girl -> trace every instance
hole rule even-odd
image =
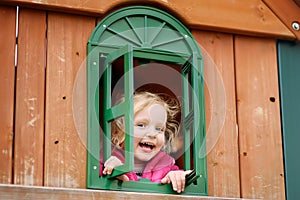
[[[172,141],[178,133],[179,124],[176,118],[180,110],[178,102],[173,99],[164,99],[158,95],[148,92],[142,92],[134,94],[134,172],[130,172],[122,175],[117,178],[123,181],[136,181],[142,178],[147,178],[154,182],[159,182],[163,184],[172,183],[173,190],[179,193],[184,192],[185,182],[185,176],[191,171],[185,171],[179,170],[179,167],[175,165],[175,160],[167,154],[171,151]],[[112,155],[104,164],[103,175],[111,174],[114,168],[124,163],[124,155],[123,155],[125,135],[124,130],[124,123],[122,118],[118,118],[112,122],[112,143],[117,147],[112,151]]]

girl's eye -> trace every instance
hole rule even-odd
[[[156,130],[160,132],[163,132],[164,130],[164,128],[162,127],[157,127]]]
[[[136,124],[136,126],[143,128],[145,127],[145,124],[141,123],[137,123],[139,124]]]

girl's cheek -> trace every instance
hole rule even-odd
[[[142,137],[143,135],[143,131],[137,128],[134,128],[134,137]]]
[[[160,145],[164,145],[165,143],[165,137],[162,133],[158,138],[158,141]]]

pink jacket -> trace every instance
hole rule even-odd
[[[157,155],[148,162],[146,166],[142,175],[142,178],[146,178],[152,181],[153,182],[160,182],[166,175],[169,171],[172,171],[179,170],[179,168],[176,164],[175,166],[175,162],[174,158],[162,151],[160,151]],[[115,156],[120,159],[123,164],[125,160],[123,153],[119,150],[116,149],[112,151],[112,155]],[[139,179],[135,172],[128,172],[126,174],[130,180],[134,181],[138,181]],[[102,166],[101,164],[100,171],[101,169],[100,174],[102,174]]]

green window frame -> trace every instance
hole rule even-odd
[[[88,42],[87,49],[87,87],[88,115],[87,162],[87,188],[119,190],[145,192],[174,193],[170,184],[163,185],[145,180],[124,182],[114,179],[117,176],[133,170],[134,166],[133,151],[133,137],[129,134],[133,132],[133,125],[129,119],[133,119],[134,68],[133,63],[135,59],[172,63],[181,67],[181,84],[183,101],[181,114],[182,118],[182,129],[184,136],[184,170],[195,169],[195,177],[182,194],[201,195],[207,195],[207,177],[206,156],[200,157],[200,143],[202,151],[201,155],[205,155],[205,135],[206,131],[205,120],[203,62],[201,52],[191,33],[177,19],[165,12],[154,8],[142,6],[135,6],[118,10],[108,16],[100,22],[94,30]],[[111,155],[111,134],[110,121],[124,115],[125,127],[125,164],[115,168],[112,175],[100,176],[99,170],[100,156],[105,160]],[[118,59],[122,59],[124,78],[124,102],[117,105],[112,105],[112,80],[113,76],[112,63]]]

